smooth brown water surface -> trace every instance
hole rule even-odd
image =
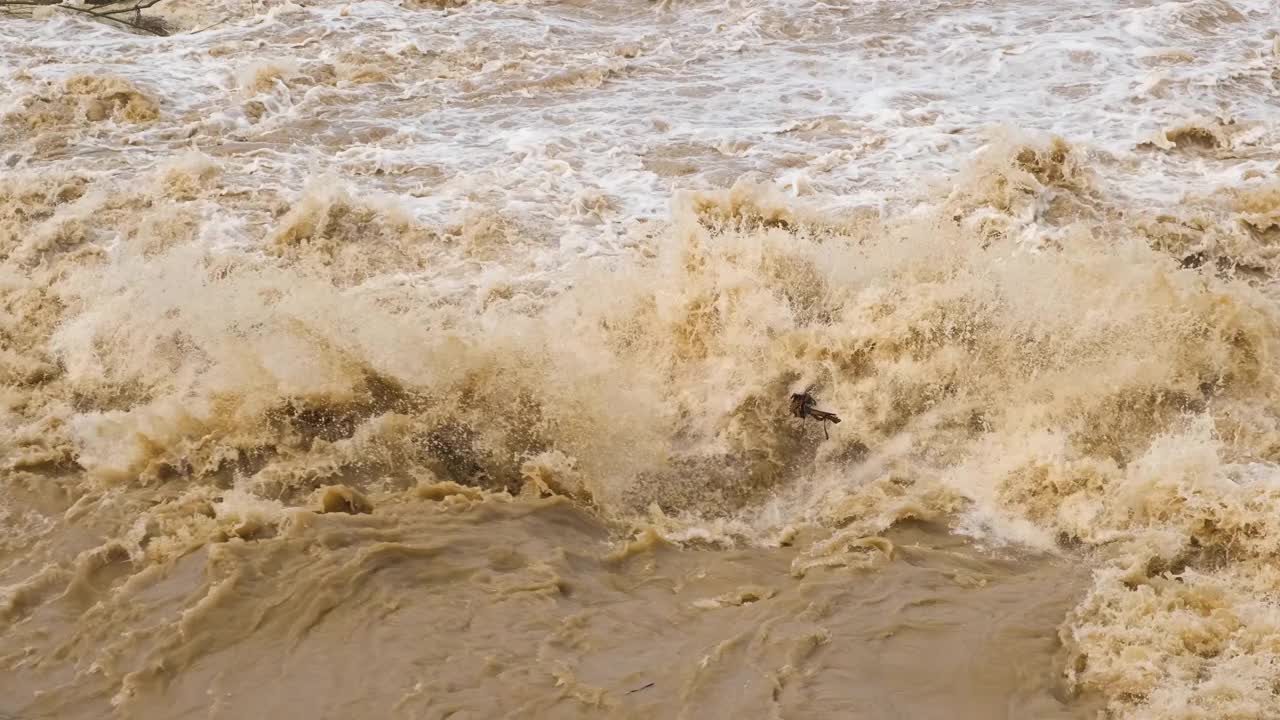
[[[8,636],[11,644],[57,647],[49,656],[12,659],[1,685],[7,715],[26,718],[100,718],[114,704],[132,716],[188,718],[279,717],[702,717],[726,713],[750,717],[962,718],[1090,718],[1091,704],[1067,697],[1061,681],[1057,623],[1082,594],[1088,578],[1076,563],[1044,558],[991,557],[930,526],[905,525],[833,566],[793,572],[798,549],[679,550],[651,536],[626,545],[612,544],[600,524],[564,500],[508,500],[450,495],[439,501],[411,492],[366,515],[297,513],[274,537],[214,544],[113,588],[113,581],[130,576],[126,554],[80,572],[73,591],[37,609]],[[70,667],[91,662],[99,667],[72,680]]]

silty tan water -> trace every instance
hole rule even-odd
[[[1272,0],[901,2],[783,0],[540,2],[167,2],[153,9],[175,34],[143,37],[56,10],[0,20],[0,717],[35,718],[1240,718],[1280,718],[1280,375],[1280,251],[1280,10]],[[844,421],[827,427],[789,415],[789,394],[807,390]]]

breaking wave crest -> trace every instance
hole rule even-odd
[[[387,198],[369,197],[321,177],[293,196],[232,192],[216,159],[196,152],[157,168],[144,183],[85,175],[15,172],[0,180],[0,298],[9,314],[0,328],[4,467],[33,486],[52,478],[79,478],[77,513],[100,511],[141,488],[166,488],[97,553],[120,553],[141,568],[229,538],[268,538],[298,520],[294,509],[363,512],[400,497],[561,496],[628,532],[658,532],[673,542],[786,544],[800,526],[817,524],[833,534],[798,558],[792,570],[864,562],[882,532],[906,518],[945,522],[984,542],[1098,556],[1091,590],[1062,626],[1069,680],[1131,717],[1250,717],[1280,714],[1272,671],[1279,645],[1280,492],[1276,357],[1280,336],[1268,240],[1280,224],[1280,189],[1256,180],[1166,209],[1131,207],[1091,174],[1089,156],[1062,140],[1028,143],[998,138],[924,213],[820,212],[753,182],[675,197],[670,221],[633,237],[619,257],[574,261],[548,276],[528,264],[545,241],[494,213],[472,213],[449,225],[428,226]],[[72,92],[124,120],[155,112],[125,86]],[[829,433],[787,415],[787,397],[807,389],[844,418]],[[11,619],[67,578],[54,573],[9,590],[2,611]]]

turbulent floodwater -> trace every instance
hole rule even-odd
[[[1272,0],[977,1],[643,0],[168,3],[154,9],[175,34],[143,37],[55,11],[0,22],[0,718],[1011,718],[1280,718],[1280,373],[1280,7]],[[788,395],[808,389],[844,422],[826,428],[788,416]]]

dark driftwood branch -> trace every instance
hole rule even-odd
[[[62,4],[61,0],[0,0],[0,9],[47,7],[55,6],[131,29],[162,36],[167,34],[157,19],[143,17],[142,11],[158,4],[162,0],[84,0],[84,4]]]
[[[117,9],[104,9],[100,14],[107,16],[141,12],[141,10],[150,8],[162,0],[139,0],[139,1],[125,7],[121,7]],[[97,6],[103,8],[111,8],[116,4],[114,3]]]
[[[806,392],[791,395],[790,410],[793,416],[803,419],[808,418],[823,422],[824,436],[827,432],[826,422],[838,424],[842,421],[836,414],[816,409],[816,400],[813,396]]]

